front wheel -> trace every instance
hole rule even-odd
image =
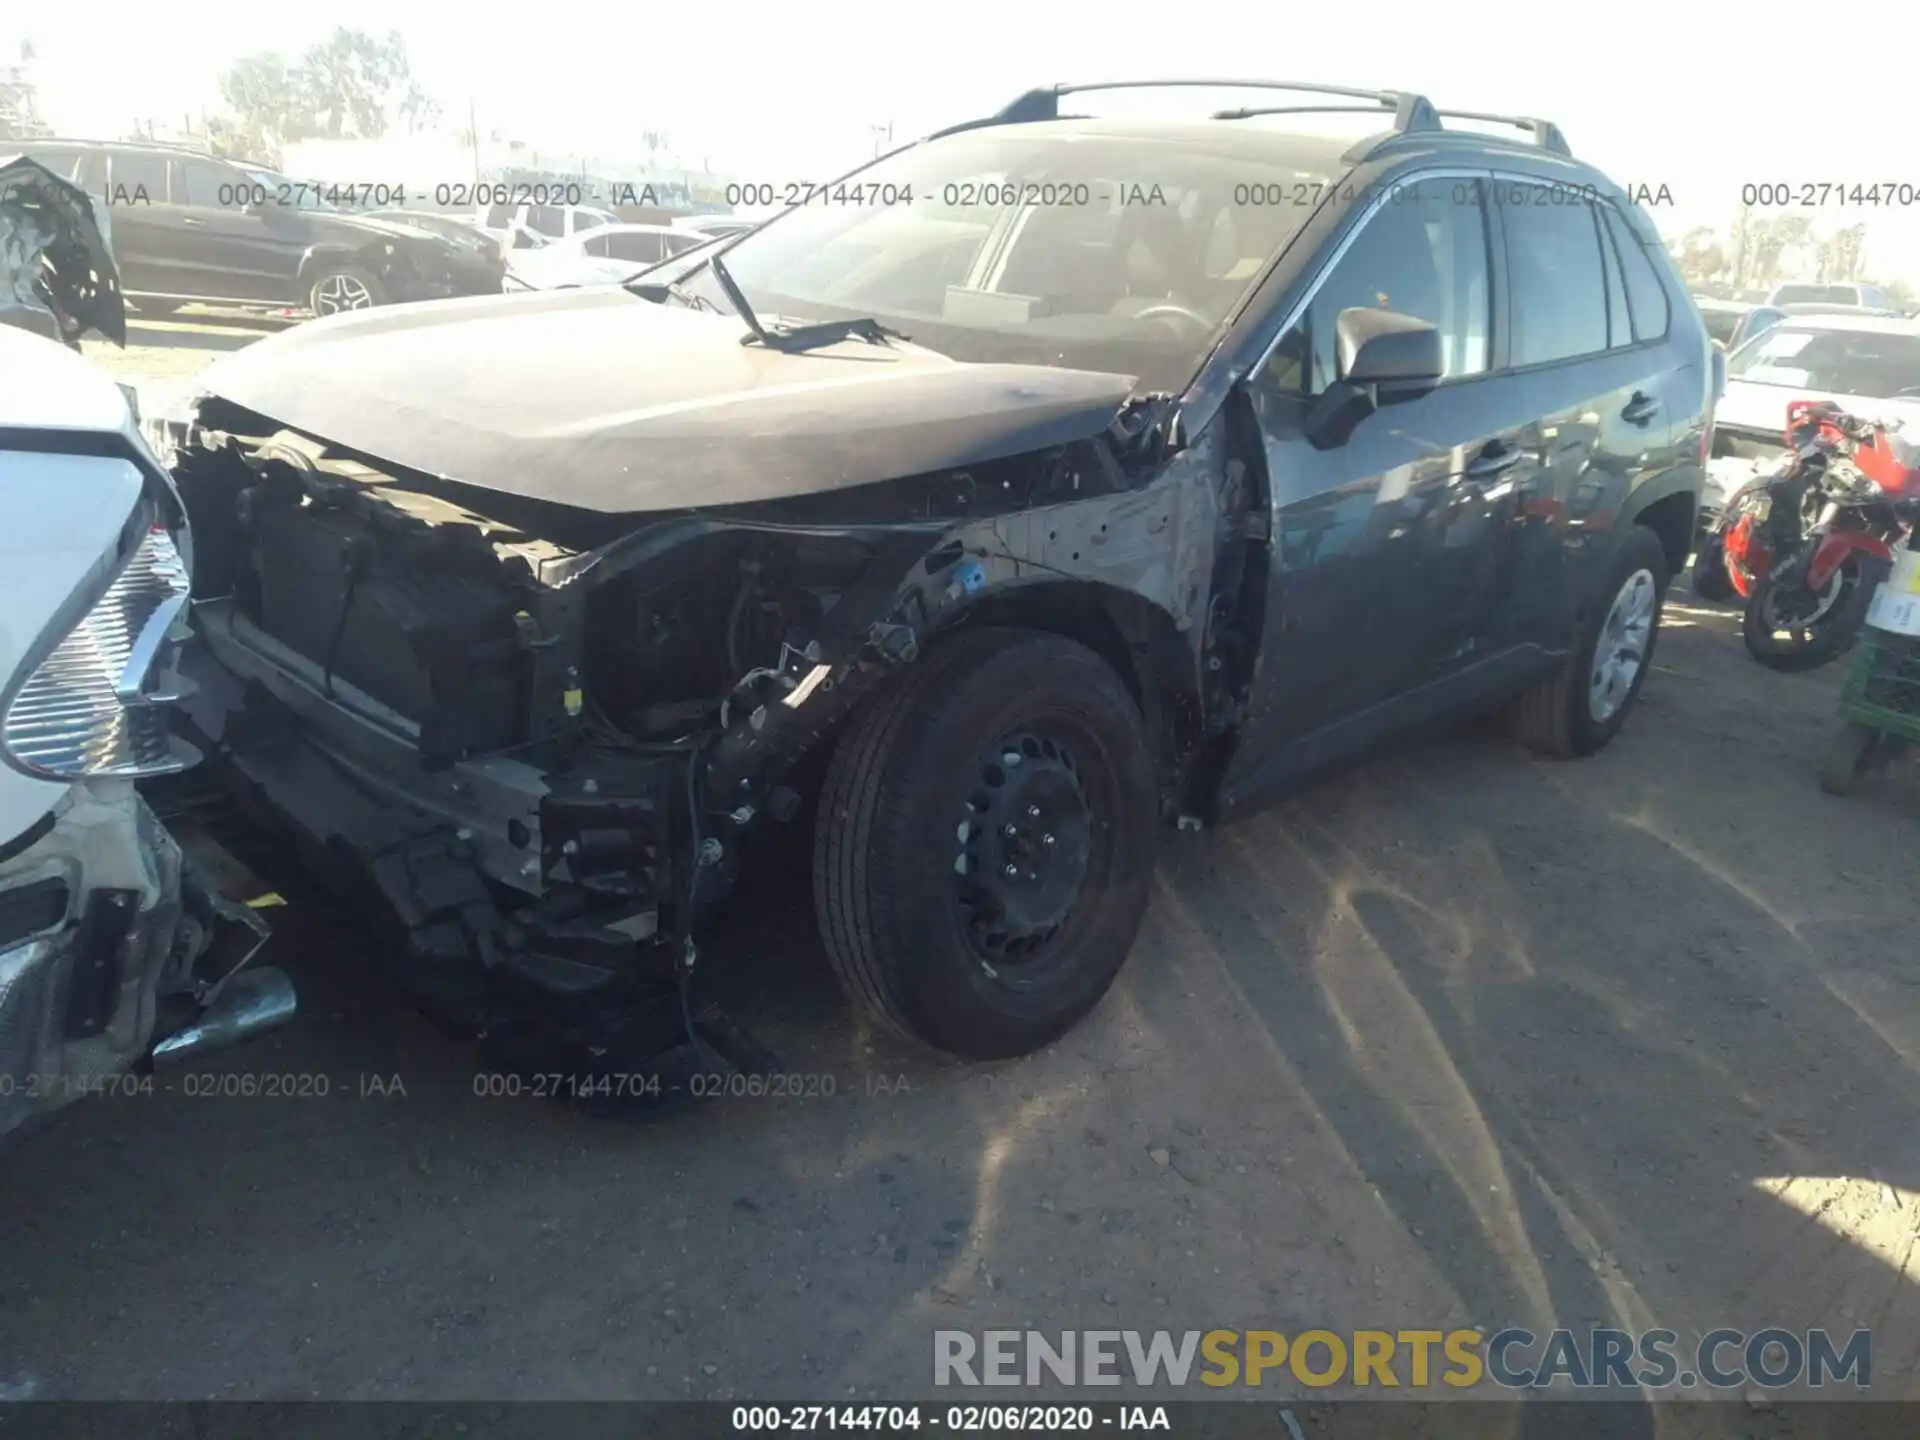
[[[383,302],[383,293],[378,281],[365,271],[356,267],[335,265],[324,268],[314,274],[308,289],[308,308],[317,317],[371,308]]]
[[[1638,696],[1651,665],[1669,575],[1664,549],[1658,536],[1644,525],[1631,526],[1607,570],[1600,600],[1581,621],[1571,649],[1556,673],[1513,700],[1508,722],[1515,737],[1534,750],[1559,758],[1583,757],[1597,752],[1617,734]]]
[[[1743,638],[1749,654],[1758,662],[1778,671],[1798,672],[1819,668],[1844,654],[1861,632],[1874,591],[1888,571],[1886,563],[1856,551],[1840,565],[1818,593],[1805,584],[1806,560],[1778,567],[1758,580],[1749,596],[1743,618]]]
[[[958,1056],[983,1060],[1025,1055],[1059,1036],[1090,1011],[1109,987],[1139,932],[1151,880],[1157,819],[1156,781],[1143,719],[1127,686],[1100,655],[1048,632],[993,628],[960,633],[891,681],[855,719],[836,747],[820,803],[814,849],[815,906],[827,954],[845,990],[882,1024]]]

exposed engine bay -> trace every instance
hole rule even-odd
[[[1106,430],[1070,444],[930,475],[721,509],[617,515],[461,485],[336,447],[211,397],[175,436],[174,475],[195,527],[196,625],[205,642],[188,711],[245,793],[294,825],[307,858],[399,922],[408,988],[436,1014],[500,1041],[534,1026],[576,1066],[614,1070],[748,1062],[755,1048],[700,1002],[698,937],[740,880],[742,841],[761,824],[794,820],[806,805],[805,770],[849,712],[944,630],[1019,608],[1102,649],[1130,679],[1163,742],[1165,808],[1183,808],[1210,751],[1232,727],[1247,677],[1240,600],[1265,584],[1242,573],[1260,546],[1237,542],[1252,486],[1214,429],[1168,454],[1161,401],[1129,402]]]

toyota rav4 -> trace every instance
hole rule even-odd
[[[702,937],[717,912],[750,896],[756,830],[810,823],[817,917],[827,956],[851,995],[883,1023],[966,1058],[1019,1055],[1059,1035],[1095,1006],[1129,953],[1148,901],[1159,823],[1218,820],[1270,800],[1312,770],[1411,726],[1503,707],[1521,740],[1550,756],[1586,756],[1615,737],[1649,674],[1665,590],[1692,537],[1717,379],[1710,341],[1645,214],[1541,121],[1512,119],[1513,141],[1459,128],[1420,95],[1272,83],[1279,100],[1178,122],[1068,116],[1064,86],[902,148],[844,178],[845,204],[808,205],[623,284],[336,316],[223,359],[177,442],[176,478],[194,522],[200,689],[187,703],[242,788],[397,925],[404,976],[437,1011],[491,1032],[534,1025],[582,1066],[632,1071],[705,1057]],[[1383,132],[1359,142],[1298,133],[1298,91],[1331,109],[1379,106]]]

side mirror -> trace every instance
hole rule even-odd
[[[1313,402],[1304,427],[1306,437],[1317,449],[1331,449],[1346,443],[1360,423],[1381,406],[1383,385],[1401,393],[1394,398],[1407,398],[1437,383],[1444,375],[1445,365],[1440,334],[1432,324],[1403,313],[1353,306],[1340,312],[1335,323],[1337,380]]]
[[[1436,383],[1444,374],[1445,366],[1440,335],[1436,327],[1420,319],[1393,311],[1354,307],[1340,311],[1336,321],[1337,367],[1340,380],[1356,385]]]

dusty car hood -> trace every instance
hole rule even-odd
[[[832,490],[999,458],[1096,434],[1110,424],[1134,385],[1128,376],[1031,366],[959,363],[911,346],[889,348],[856,341],[798,355],[740,344],[745,326],[729,315],[652,304],[616,286],[385,307],[311,322],[233,353],[206,374],[204,389],[280,423],[369,456],[464,484],[611,514],[736,504]]]
[[[86,192],[27,157],[0,155],[0,311],[37,312],[53,332],[58,329],[36,289],[36,279],[80,334],[91,328],[118,346],[126,342],[125,308],[111,246],[109,220],[104,207],[96,207]]]

